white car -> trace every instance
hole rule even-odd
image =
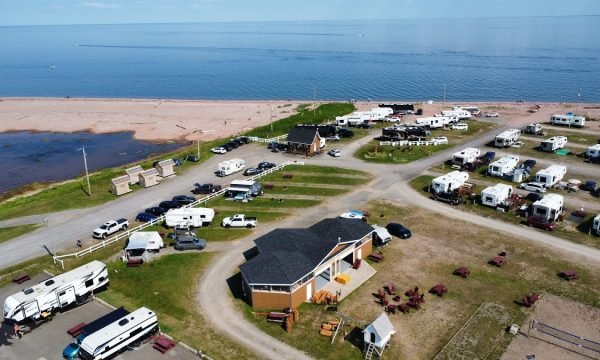
[[[545,193],[546,189],[543,183],[535,182],[531,182],[527,183],[524,183],[519,186],[519,188],[525,190],[540,193]]]
[[[443,136],[439,136],[439,137],[432,138],[431,140],[435,145],[448,144],[448,140],[447,137]]]
[[[497,112],[489,112],[485,114],[485,117],[492,117],[496,118],[500,116],[499,115]]]
[[[385,117],[385,121],[394,123],[399,124],[401,121],[402,120],[401,117],[395,116],[391,116],[386,118]]]
[[[453,124],[451,127],[452,130],[468,130],[468,124],[464,123],[456,123],[458,124]]]
[[[211,151],[212,152],[216,154],[223,154],[227,153],[227,150],[225,148],[221,147],[214,147],[216,148],[212,148]]]
[[[326,141],[340,141],[340,137],[337,135],[332,135],[334,136],[330,136],[326,138]]]
[[[341,155],[341,151],[337,149],[333,149],[328,152],[328,154],[331,156],[336,157],[340,157]]]

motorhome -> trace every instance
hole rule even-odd
[[[490,163],[488,166],[487,174],[493,176],[503,177],[505,175],[512,172],[517,167],[519,160],[519,156],[515,155],[507,155],[494,162]]]
[[[558,182],[562,180],[567,171],[567,167],[560,165],[553,165],[541,170],[536,173],[535,181],[543,184],[547,187],[552,187]]]
[[[500,183],[494,186],[486,187],[481,193],[481,201],[482,205],[494,207],[500,206],[505,204],[507,200],[512,196],[514,190],[512,186]]]
[[[257,181],[235,180],[231,182],[231,183],[225,193],[225,198],[233,198],[240,194],[240,193],[255,197],[263,194],[263,189],[261,184]]]
[[[236,158],[228,160],[218,163],[218,168],[217,175],[222,176],[227,176],[240,171],[245,168],[245,160]]]
[[[188,228],[197,227],[201,227],[205,225],[209,225],[213,220],[215,215],[214,209],[210,208],[180,208],[168,210],[165,216],[165,222],[168,227],[183,227]]]
[[[600,144],[596,144],[592,146],[591,146],[586,149],[585,157],[588,158],[595,158],[600,157]]]
[[[535,202],[532,206],[532,215],[539,218],[549,221],[556,221],[563,210],[564,200],[563,196],[556,194],[546,194],[542,199]]]
[[[454,152],[452,159],[452,164],[457,165],[463,166],[464,165],[473,163],[480,155],[480,149],[474,148],[467,148],[463,150],[455,153]]]
[[[541,142],[540,146],[540,150],[549,152],[553,152],[557,150],[562,149],[567,143],[567,137],[563,136],[555,136],[557,137],[552,137],[548,139]]]
[[[160,234],[155,231],[137,231],[131,234],[126,245],[124,249],[130,256],[141,256],[145,251],[152,252],[159,252],[161,248],[165,248],[165,245]]]
[[[521,134],[521,130],[517,129],[509,129],[501,133],[496,136],[494,142],[494,146],[500,148],[508,147],[512,145],[517,142]]]
[[[415,120],[415,124],[419,126],[424,126],[430,128],[442,128],[449,123],[449,118],[447,117],[424,117],[422,118],[418,118]]]
[[[451,192],[461,187],[467,182],[469,178],[469,174],[466,172],[457,171],[453,171],[445,175],[440,176],[432,180],[431,187],[431,193],[446,193]]]
[[[592,223],[592,232],[597,235],[600,235],[600,214],[599,214],[595,216]]]
[[[541,124],[534,123],[526,125],[523,129],[524,134],[543,135],[543,129],[541,125]]]
[[[451,117],[455,117],[459,119],[460,120],[466,120],[471,118],[471,114],[470,112],[465,110],[460,109],[458,110],[447,110],[441,111],[441,115],[444,116]]]
[[[4,320],[10,323],[20,323],[26,320],[37,320],[41,318],[43,313],[52,313],[73,305],[80,305],[90,300],[92,293],[107,286],[109,282],[107,269],[105,264],[95,260],[77,268],[43,281],[38,284],[20,291],[6,298],[4,304]]]
[[[481,112],[479,108],[475,106],[463,106],[459,107],[453,107],[453,110],[464,110],[469,112],[472,116],[476,116],[476,117],[481,115]]]
[[[567,114],[563,115],[559,114],[553,114],[550,119],[550,123],[554,125],[562,125],[571,127],[584,127],[585,123],[585,116],[577,116],[574,114]]]
[[[84,360],[95,360],[111,358],[116,354],[127,348],[131,343],[138,343],[150,335],[159,332],[159,327],[156,314],[147,308],[143,307],[128,314],[90,335],[85,337],[81,343],[79,353],[79,357]]]

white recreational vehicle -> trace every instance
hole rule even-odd
[[[470,118],[472,116],[470,112],[462,109],[456,108],[453,110],[447,110],[441,111],[441,115],[444,116],[451,117],[455,117],[459,119],[460,120],[466,120]]]
[[[160,249],[165,247],[163,240],[159,233],[155,231],[144,232],[140,231],[136,231],[130,235],[128,241],[124,250],[133,253],[142,253],[145,251],[156,252],[160,251]]]
[[[463,150],[455,153],[454,152],[452,159],[452,163],[456,165],[463,165],[475,162],[475,161],[480,155],[480,149],[474,148],[467,148]]]
[[[263,189],[261,184],[257,181],[237,180],[233,180],[227,191],[241,191],[241,189],[245,189],[252,196],[258,196],[263,194]]]
[[[481,113],[480,109],[478,107],[474,106],[462,106],[460,107],[453,107],[453,110],[464,110],[469,112],[473,116],[479,116]]]
[[[354,113],[349,115],[343,116],[337,116],[336,119],[336,125],[341,126],[355,126],[364,122],[363,115]]]
[[[555,221],[563,210],[564,200],[563,196],[556,194],[546,194],[542,199],[535,202],[532,206],[532,215],[536,217],[544,219],[550,221]]]
[[[508,147],[512,145],[517,142],[521,134],[521,130],[517,129],[509,129],[501,133],[496,136],[494,142],[494,146],[500,148]]]
[[[581,116],[577,116],[573,114],[566,114],[564,115],[556,114],[551,116],[550,120],[551,124],[556,125],[561,125],[577,127],[584,127],[585,123],[585,117]]]
[[[80,347],[79,357],[84,360],[95,360],[111,358],[117,353],[121,351],[131,344],[140,342],[146,337],[159,331],[159,327],[156,314],[152,311],[144,307],[142,307],[99,330],[85,337],[82,341]]]
[[[109,281],[106,265],[99,261],[93,261],[68,272],[58,275],[6,298],[4,304],[4,317],[5,321],[21,323],[25,320],[37,320],[42,316],[42,312],[48,312],[53,313],[71,305],[79,305],[88,301],[94,291],[102,288],[108,285]]]
[[[418,118],[415,120],[415,124],[420,126],[424,126],[430,128],[441,128],[448,124],[450,120],[450,118],[446,117],[437,117],[433,116],[435,117],[428,117]]]
[[[377,115],[377,119],[375,120],[383,120],[385,117],[390,116],[393,114],[393,109],[388,107],[379,107],[375,108],[372,108],[369,112]]]
[[[588,147],[586,150],[585,156],[588,158],[593,158],[600,157],[600,144],[595,144],[595,145]]]
[[[567,171],[567,167],[560,165],[552,165],[544,169],[541,170],[536,173],[536,180],[534,181],[544,184],[545,187],[551,187],[558,182],[562,180]]]
[[[453,191],[459,188],[464,185],[469,178],[468,173],[464,172],[457,171],[453,171],[445,175],[440,176],[432,180],[431,189],[431,193],[445,193]]]
[[[592,232],[597,235],[600,235],[600,214],[598,214],[598,215],[594,217],[592,225]]]
[[[209,225],[213,221],[215,214],[214,208],[179,208],[177,209],[170,209],[165,215],[165,222],[168,227],[185,227],[183,228],[201,227],[204,225]]]
[[[218,168],[217,175],[222,176],[226,176],[242,170],[245,168],[245,161],[241,159],[234,158],[234,159],[227,160],[219,163]]]
[[[555,136],[557,137],[552,137],[548,139],[541,142],[540,146],[540,150],[549,152],[553,152],[557,150],[562,149],[567,143],[567,137],[563,136]]]
[[[512,196],[513,192],[513,187],[505,184],[499,183],[494,186],[486,187],[481,193],[481,201],[482,205],[490,206],[495,207],[502,205]]]
[[[487,170],[488,175],[501,177],[513,171],[517,167],[519,160],[519,156],[515,155],[507,155],[492,163],[488,165],[488,172]]]

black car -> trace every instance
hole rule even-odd
[[[188,250],[202,250],[206,247],[207,243],[205,239],[199,239],[193,236],[178,236],[174,248],[179,251]]]
[[[260,162],[257,167],[259,169],[270,169],[276,167],[276,164],[269,162]]]
[[[392,223],[394,222],[387,224],[386,228],[388,232],[392,235],[403,239],[407,239],[411,237],[412,235],[411,231],[409,229],[402,225],[398,223]]]
[[[208,194],[216,192],[222,190],[222,186],[217,184],[217,185],[210,183],[204,184],[200,184],[196,183],[194,188],[191,193],[198,194]]]
[[[166,211],[166,209],[161,207],[153,207],[145,209],[145,212],[153,215],[158,217],[164,215]]]
[[[350,138],[354,136],[354,132],[351,130],[346,129],[342,128],[338,129],[338,135],[341,137]]]
[[[432,195],[432,199],[435,200],[448,203],[452,205],[458,205],[462,203],[464,200],[460,197],[452,193],[435,193]]]
[[[196,201],[196,200],[194,197],[185,195],[177,195],[179,196],[174,196],[172,199],[172,201],[180,205],[178,206],[182,206],[190,204]]]
[[[243,137],[239,137],[235,139],[237,140],[242,144],[248,144],[250,143],[250,139],[247,137],[245,136],[241,136]]]
[[[356,126],[356,127],[362,129],[371,129],[372,127],[372,125],[368,123],[361,123]]]
[[[228,152],[232,151],[234,148],[232,144],[230,143],[226,143],[219,146],[220,147],[224,148],[227,152]]]
[[[230,144],[231,143],[236,147],[238,147],[244,145],[244,143],[242,143],[239,139],[235,138],[235,139],[230,140]]]
[[[175,166],[180,166],[182,164],[180,159],[176,158],[171,159],[173,160]]]
[[[247,176],[251,176],[259,174],[263,172],[263,169],[253,168],[248,168],[244,171],[244,175]]]
[[[537,162],[535,161],[537,160],[529,159],[527,160],[525,160],[521,167],[525,169],[526,169],[530,170],[534,168]]]
[[[167,211],[171,209],[175,209],[180,207],[181,206],[177,203],[173,201],[162,201],[158,206],[164,209]]]
[[[240,146],[239,145],[238,143],[234,141],[231,141],[226,144],[229,144],[232,148],[236,149]]]
[[[532,202],[535,202],[540,200],[543,199],[544,195],[544,194],[539,193],[535,192],[530,192],[530,193],[526,195],[525,199]]]
[[[193,155],[187,155],[185,159],[186,161],[195,162],[199,162],[199,158],[197,156]]]

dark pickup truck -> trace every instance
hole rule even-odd
[[[463,203],[463,199],[459,196],[456,195],[452,193],[435,193],[430,197],[434,200],[449,203],[447,204],[455,205],[455,206],[460,204]]]
[[[200,185],[202,184],[195,183],[193,191],[192,189],[192,193],[197,194],[209,194],[217,192],[223,189],[221,185],[209,183]]]

